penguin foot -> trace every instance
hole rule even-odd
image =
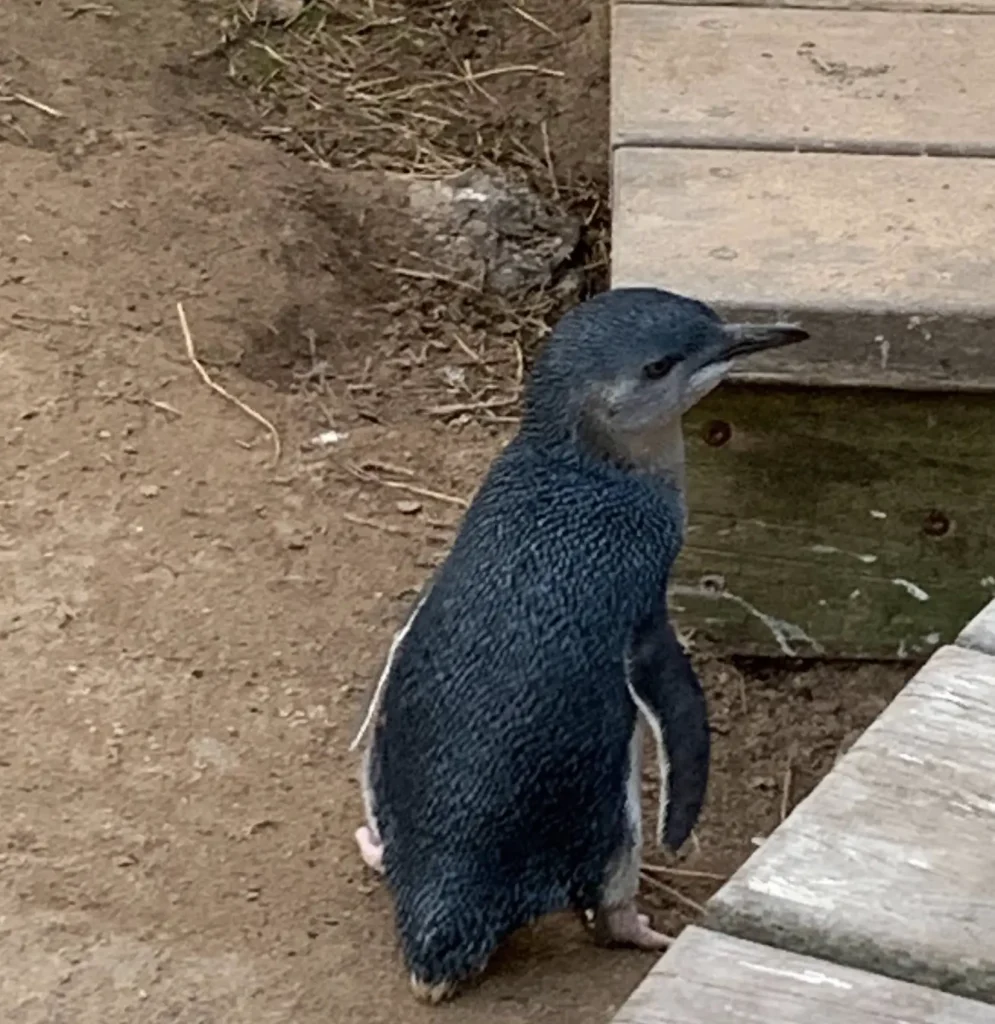
[[[443,982],[432,985],[418,979],[413,972],[410,976],[410,987],[415,997],[418,1001],[432,1005],[436,1005],[453,997],[456,993],[457,985],[451,982]]]
[[[379,837],[367,826],[362,826],[355,831],[355,838],[362,858],[365,864],[378,873],[383,874],[383,845]]]
[[[600,945],[613,946],[628,946],[647,951],[660,951],[668,948],[674,940],[669,936],[654,930],[647,915],[639,913],[634,902],[618,906],[598,908],[594,926],[595,939]]]

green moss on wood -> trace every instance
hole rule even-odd
[[[726,385],[695,410],[687,420],[690,517],[688,540],[678,568],[673,606],[683,629],[693,627],[728,652],[917,659],[954,637],[995,592],[995,396],[839,389],[801,389]]]

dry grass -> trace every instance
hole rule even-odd
[[[606,205],[602,184],[581,180],[557,164],[546,123],[533,117],[549,87],[561,80],[564,44],[552,27],[517,0],[310,0],[291,21],[279,25],[264,18],[259,0],[240,0],[224,24],[222,41],[210,53],[225,55],[230,75],[255,95],[265,136],[326,169],[374,171],[437,179],[474,167],[495,170],[529,182],[549,202],[579,218],[585,226],[577,264],[571,272],[579,288],[550,287],[511,304],[495,295],[468,290],[438,274],[424,274],[425,280],[399,282],[413,305],[444,307],[447,322],[466,326],[458,343],[465,349],[482,335],[499,336],[498,374],[510,387],[495,395],[494,361],[470,360],[463,377],[471,385],[448,390],[457,416],[501,421],[495,403],[516,395],[532,351],[567,304],[603,286],[608,263]]]
[[[493,23],[514,16],[514,4],[459,0],[311,0],[295,20],[278,26],[260,19],[258,4],[243,0],[225,25],[226,49],[232,74],[251,86],[263,100],[268,132],[329,166],[346,169],[374,169],[439,178],[473,166],[516,164],[544,176],[549,174],[543,152],[535,152],[518,137],[488,86],[500,78],[512,80],[516,89],[528,90],[530,77],[563,76],[560,69],[535,63],[478,66],[473,56],[476,41],[501,29]]]

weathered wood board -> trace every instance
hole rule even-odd
[[[853,11],[926,12],[974,15],[995,13],[995,0],[620,0],[625,3],[653,5],[664,4],[668,6],[699,6],[786,9],[833,9]]]
[[[995,162],[987,160],[635,148],[625,147],[614,153],[612,286],[648,285],[668,288],[705,299],[731,318],[786,316],[801,321],[814,335],[810,343],[753,357],[736,376],[742,380],[905,388],[995,390],[995,292],[991,287],[991,255],[995,250]]]
[[[968,623],[957,638],[957,643],[961,646],[995,656],[995,601],[992,601]]]
[[[994,657],[953,645],[938,652],[815,789],[710,902],[707,924],[729,934],[995,1004],[995,665]]]
[[[986,57],[995,52],[995,18],[966,18],[955,15],[838,11],[697,7],[621,3],[613,8],[611,144],[919,154],[995,155],[995,63]]]
[[[685,548],[677,564],[672,608],[679,623],[727,649],[758,654],[922,659],[940,644],[953,642],[964,625],[995,593],[995,395],[905,394],[901,392],[729,385],[721,387],[686,418],[690,520]]]
[[[995,1024],[995,1008],[932,990],[689,926],[614,1017],[614,1024],[716,1024],[735,1021],[739,1024],[956,1024]]]

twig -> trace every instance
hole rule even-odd
[[[149,405],[161,411],[172,415],[178,418],[182,418],[182,413],[177,409],[168,403],[160,400],[146,399]]]
[[[521,387],[524,380],[524,355],[520,341],[516,338],[513,338],[513,344],[515,352],[516,362],[516,370],[515,377],[516,387]]]
[[[392,524],[365,518],[344,511],[342,515],[345,520],[351,523],[362,526],[379,530],[386,533],[395,535],[411,537],[411,531]]]
[[[783,778],[780,808],[780,821],[783,822],[788,815],[790,807],[790,802],[792,782],[792,768],[790,754],[788,760]]]
[[[705,907],[700,903],[687,896],[672,886],[651,875],[641,872],[641,876],[644,880],[700,914],[705,914]]]
[[[447,503],[463,508],[468,507],[469,503],[466,499],[401,481],[387,480],[356,465],[347,464],[345,468],[353,475],[366,482],[375,483],[386,488],[400,490]]]
[[[64,119],[67,115],[55,108],[22,93],[15,93],[11,95],[10,99],[30,107],[51,117],[57,119]]]
[[[77,318],[67,318],[53,317],[16,311],[10,315],[13,321],[28,321],[57,326],[68,326],[95,329],[99,324],[90,321]]]
[[[109,18],[117,17],[118,13],[114,7],[108,4],[92,3],[84,3],[72,9],[66,13],[67,20],[71,20],[84,14],[91,13],[98,17]]]
[[[477,364],[482,364],[483,361],[480,355],[473,351],[465,341],[458,335],[454,334],[453,336],[456,343],[461,350]]]
[[[398,266],[392,266],[373,261],[369,261],[371,266],[401,276],[422,280],[448,283],[458,287],[477,292],[480,288],[451,276],[436,272]]]
[[[537,65],[512,65],[508,66],[492,68],[476,72],[472,72],[466,77],[476,81],[506,74],[528,73],[559,78],[565,77],[565,73],[561,70],[545,68]],[[447,75],[448,78],[459,81],[466,79],[455,75]]]
[[[213,380],[197,357],[192,335],[190,331],[182,302],[176,302],[176,308],[185,343],[188,358],[205,384],[214,391],[236,406],[266,429],[272,437],[274,446],[274,466],[279,463],[282,452],[281,438],[275,426],[265,417],[253,409]]]
[[[529,12],[517,6],[509,1],[508,6],[515,14],[556,38],[559,38],[558,34],[547,25]]]
[[[674,868],[663,865],[653,864],[643,862],[642,871],[671,875],[677,877],[683,877],[723,882],[728,881],[728,876],[720,873],[698,870]]]
[[[430,407],[426,410],[427,414],[435,416],[444,416],[459,413],[472,411],[507,407],[516,403],[518,399],[514,397],[488,399],[474,402],[448,404]]]
[[[387,462],[374,459],[368,459],[359,464],[359,469],[370,471],[375,470],[379,470],[401,476],[412,477],[415,475],[411,469],[395,465]]]
[[[547,121],[544,119],[541,123],[541,131],[543,142],[544,155],[552,189],[556,198],[560,199],[560,191],[553,161],[549,136]]]
[[[466,499],[399,481],[390,481],[378,479],[377,482],[386,487],[404,491],[450,504],[466,509],[470,505]]]

